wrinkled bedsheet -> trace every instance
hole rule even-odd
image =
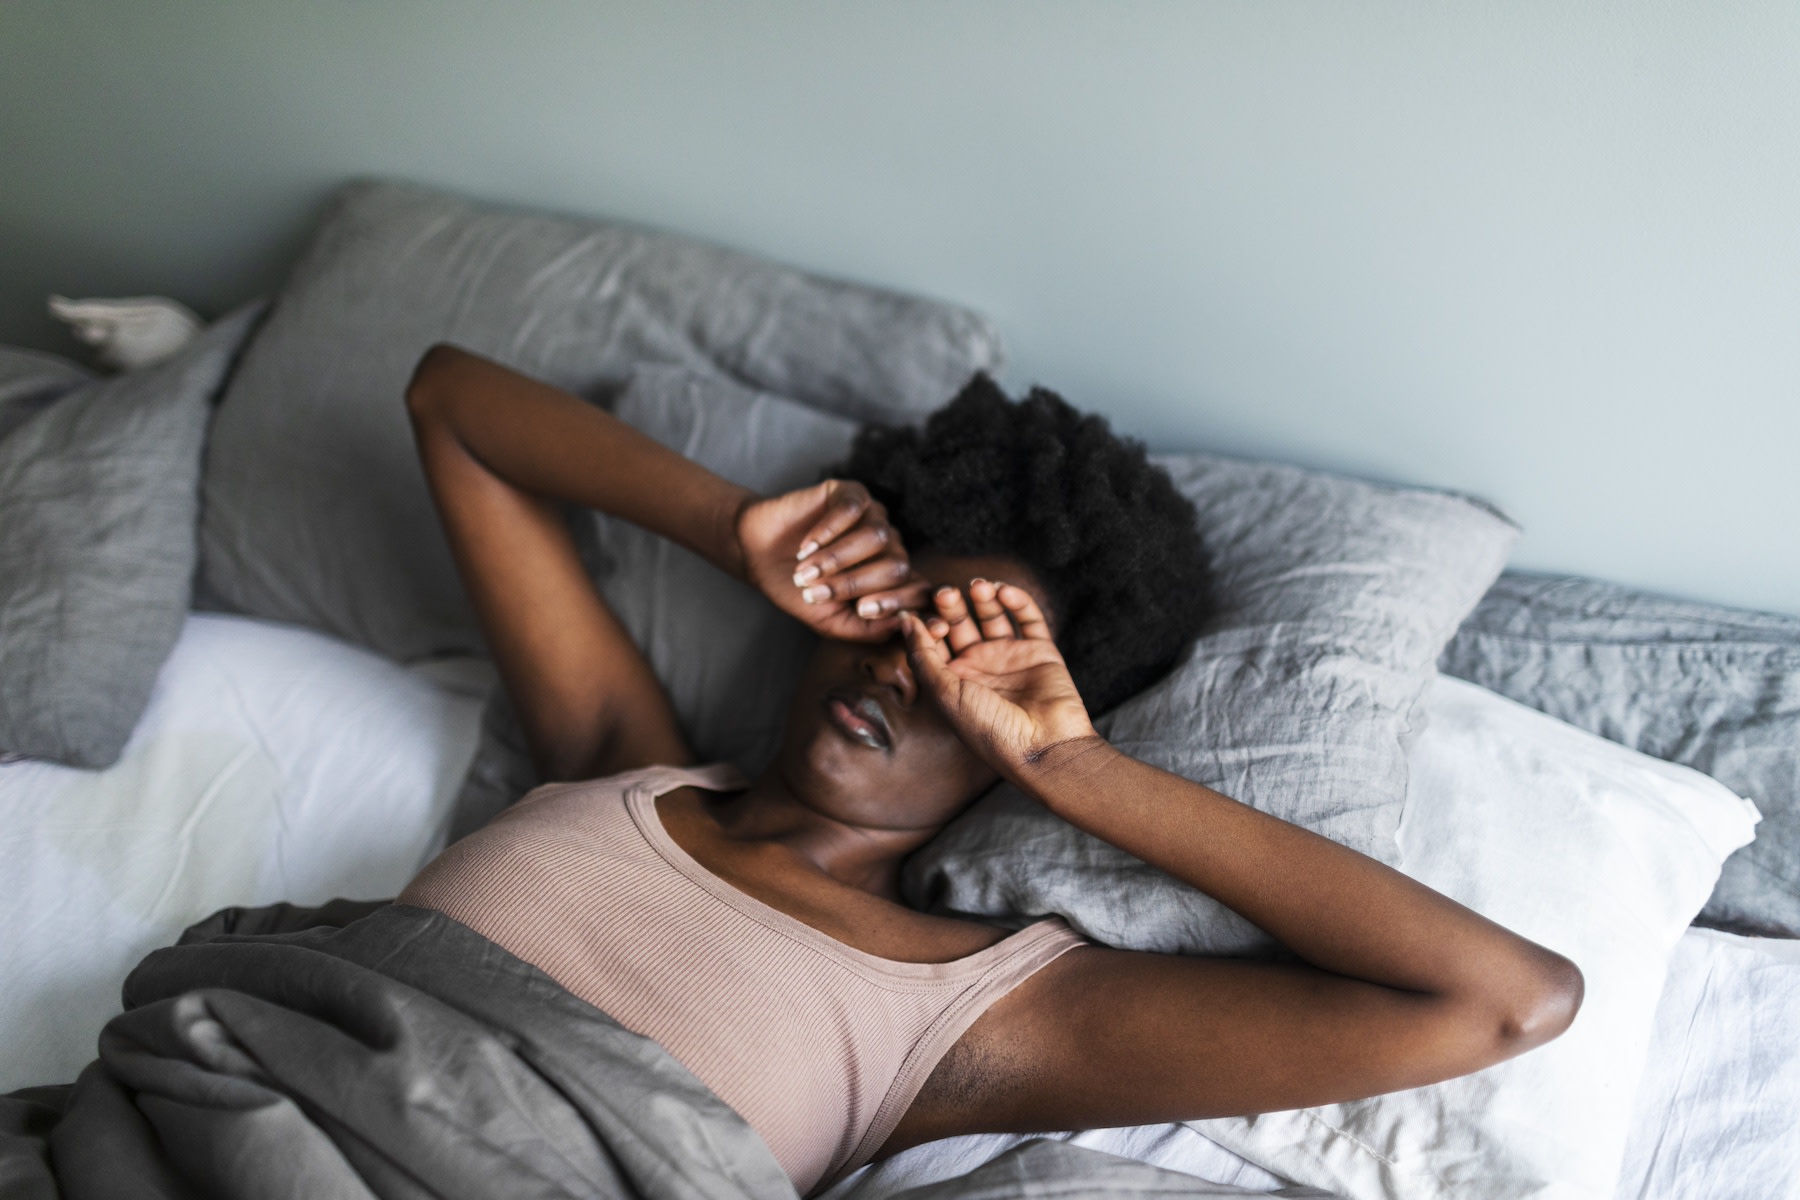
[[[125,983],[125,1010],[100,1033],[99,1056],[72,1086],[31,1089],[0,1098],[0,1192],[7,1196],[99,1200],[116,1197],[381,1198],[493,1197],[794,1198],[794,1189],[770,1152],[744,1121],[655,1043],[627,1030],[535,969],[439,913],[402,906],[337,902],[322,909],[227,909],[143,960]],[[965,1175],[907,1192],[918,1200],[1002,1200],[1069,1195],[1238,1196],[1241,1190],[1063,1143],[1035,1140]]]

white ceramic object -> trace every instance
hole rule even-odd
[[[150,297],[74,299],[53,295],[49,299],[49,313],[70,326],[81,341],[95,348],[102,364],[118,370],[131,370],[156,364],[174,355],[198,334],[203,324],[198,316],[180,303],[164,297]]]

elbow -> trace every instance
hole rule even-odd
[[[1564,1033],[1576,1018],[1584,998],[1585,982],[1580,970],[1570,959],[1537,947],[1533,961],[1521,968],[1519,981],[1504,1005],[1499,1023],[1499,1038],[1504,1056],[1509,1057],[1549,1042]]]
[[[460,369],[473,355],[449,343],[437,343],[429,348],[416,365],[405,389],[404,397],[408,413],[415,421],[430,414],[448,388],[452,386]]]

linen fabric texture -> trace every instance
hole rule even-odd
[[[1800,940],[1743,937],[1695,927],[1684,935],[1673,957],[1657,1015],[1652,1048],[1640,1086],[1617,1197],[1621,1200],[1789,1200],[1800,1191],[1793,1148],[1800,1144],[1800,978]]]
[[[74,1085],[0,1095],[0,1174],[9,1196],[107,1200],[123,1195],[251,1200],[352,1197],[398,1200],[571,1196],[669,1200],[797,1200],[791,1181],[748,1125],[668,1054],[476,933],[434,912],[382,903],[335,902],[318,909],[229,909],[188,931],[179,946],[149,955],[125,984],[126,1008],[100,1035],[100,1056]],[[913,1193],[914,1200],[1035,1200],[1072,1195],[1126,1197],[1238,1197],[1243,1190],[1072,1145],[1035,1140],[958,1179],[933,1182]]]
[[[253,305],[219,322],[178,355],[153,368],[81,385],[82,372],[44,363],[36,374],[21,369],[21,356],[9,354],[0,374],[0,541],[0,751],[85,768],[108,767],[117,760],[146,704],[158,671],[178,639],[189,604],[194,565],[199,471],[212,398],[261,311]]]
[[[1123,751],[1391,864],[1407,785],[1406,748],[1412,735],[1414,703],[1432,678],[1442,646],[1500,572],[1517,528],[1487,505],[1458,495],[1385,486],[1294,467],[1195,454],[1155,456],[1198,510],[1201,534],[1211,556],[1214,614],[1191,650],[1169,676],[1097,721],[1098,730]],[[1273,944],[1260,931],[1222,904],[1061,820],[1008,784],[986,795],[908,862],[902,883],[915,906],[1002,922],[1059,913],[1085,936],[1116,947],[1175,953],[1239,953]]]
[[[0,345],[0,440],[28,418],[61,396],[93,380],[93,374],[75,363],[56,355]]]
[[[402,660],[478,650],[481,642],[429,498],[401,397],[414,366],[431,344],[448,340],[591,400],[607,401],[639,362],[660,361],[769,389],[854,418],[924,412],[949,398],[974,372],[999,365],[999,337],[982,317],[953,305],[823,278],[699,242],[619,224],[498,209],[405,184],[363,181],[341,190],[282,290],[222,400],[206,460],[201,541],[203,591],[210,605],[315,627]]]
[[[1757,804],[1764,818],[1755,841],[1731,856],[1700,919],[1741,932],[1800,937],[1800,617],[1759,613],[1685,601],[1583,578],[1510,572],[1499,580],[1444,651],[1442,670],[1637,750],[1702,770]]]
[[[1353,1200],[1522,1200],[1526,1197],[1608,1200],[1615,1195],[1669,962],[1727,855],[1750,839],[1757,816],[1751,805],[1699,772],[1631,751],[1464,682],[1441,678],[1422,703],[1429,717],[1411,752],[1413,772],[1399,842],[1406,874],[1577,963],[1585,978],[1585,999],[1572,1027],[1557,1040],[1486,1070],[1433,1085],[1337,1105],[1193,1123],[1201,1132],[1273,1172]]]

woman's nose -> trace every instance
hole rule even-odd
[[[893,688],[904,706],[910,708],[916,697],[916,683],[908,660],[904,641],[897,636],[888,642],[866,651],[862,661],[862,672],[875,683]]]

